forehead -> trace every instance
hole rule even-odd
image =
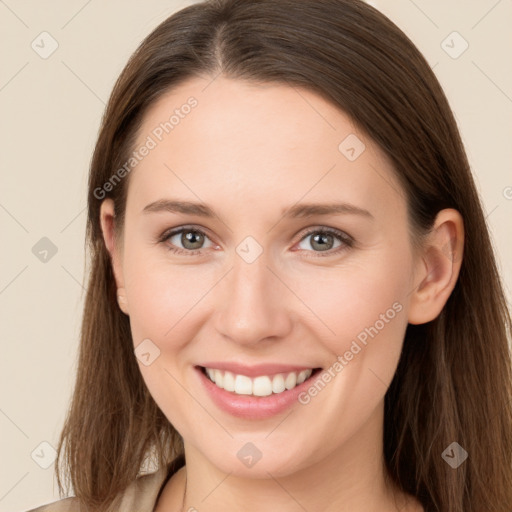
[[[378,205],[390,200],[396,201],[400,191],[389,160],[375,143],[362,133],[347,115],[331,103],[310,91],[282,84],[254,84],[221,76],[214,79],[193,78],[166,93],[147,111],[138,134],[137,147],[152,146],[132,171],[129,196],[141,206],[144,201],[154,200],[166,194],[186,196],[191,199],[211,197],[225,204],[241,198],[263,204],[275,201],[292,204],[307,196],[307,200],[341,200],[347,191],[355,198]]]
[[[201,149],[201,153],[211,152],[213,148],[221,147],[224,161],[235,155],[257,156],[259,161],[269,155],[273,158],[300,158],[304,154],[310,155],[313,149],[321,148],[337,158],[339,154],[338,145],[346,135],[359,133],[350,118],[329,102],[309,91],[277,83],[256,84],[245,81],[217,77],[216,79],[191,79],[161,97],[146,113],[140,133],[142,137],[154,131],[157,138],[170,139],[178,152],[184,141]],[[195,107],[188,107],[188,103],[194,103]]]

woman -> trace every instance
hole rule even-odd
[[[88,227],[92,264],[83,322],[76,390],[60,441],[57,469],[61,491],[70,482],[76,496],[35,510],[156,511],[274,510],[278,511],[512,511],[512,451],[510,320],[482,209],[453,115],[434,73],[408,38],[382,14],[359,0],[216,0],[193,5],[171,16],[150,34],[131,58],[113,89],[93,156],[89,182]],[[157,470],[140,477],[154,463]]]

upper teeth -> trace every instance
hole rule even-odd
[[[273,376],[260,376],[253,378],[244,375],[234,374],[228,371],[223,371],[218,369],[206,368],[206,372],[209,377],[218,387],[238,394],[260,396],[267,396],[273,393],[280,393],[286,390],[289,390],[300,384],[312,375],[312,369],[303,370],[299,372],[291,372],[284,374],[277,374]]]

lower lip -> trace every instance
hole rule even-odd
[[[194,367],[201,381],[207,392],[215,404],[222,410],[236,417],[247,419],[265,419],[276,415],[286,410],[298,401],[299,394],[311,386],[319,372],[319,371],[314,372],[311,376],[302,383],[290,390],[286,390],[281,393],[260,397],[249,395],[241,395],[221,389],[207,377],[199,367]]]

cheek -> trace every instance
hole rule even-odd
[[[139,338],[154,338],[160,342],[178,341],[183,338],[184,331],[197,311],[202,299],[215,282],[211,269],[208,273],[206,267],[186,265],[171,264],[163,252],[158,254],[155,259],[154,254],[138,255],[135,249],[125,260],[125,276],[126,290],[129,306],[130,321],[135,344]]]
[[[198,315],[204,316],[204,304],[201,300],[211,285],[208,281],[208,276],[197,266],[170,264],[164,256],[140,252],[134,247],[131,252],[127,251],[124,263],[126,292],[129,306],[130,326],[135,348],[144,340],[151,340],[158,355],[150,365],[138,364],[142,377],[152,397],[168,419],[179,432],[189,433],[191,419],[191,410],[190,397],[184,392],[183,383],[187,382],[187,347],[190,341],[197,337]],[[199,415],[201,411],[193,411]]]
[[[308,323],[321,338],[333,354],[341,354],[350,349],[353,340],[359,340],[363,346],[366,341],[376,337],[389,339],[387,347],[391,343],[401,344],[401,334],[406,323],[406,299],[411,290],[409,277],[412,263],[406,247],[403,252],[390,248],[368,253],[362,257],[347,258],[346,262],[342,262],[335,268],[309,268],[304,271],[298,271],[290,278],[294,285],[294,290],[314,316]],[[312,317],[303,306],[304,317]]]
[[[400,356],[407,323],[407,300],[410,289],[411,256],[406,246],[400,250],[398,243],[351,261],[334,269],[330,269],[321,276],[318,270],[314,274],[297,276],[297,295],[307,298],[307,306],[316,314],[308,324],[314,331],[316,338],[330,354],[330,359],[326,361],[323,384],[309,390],[302,398],[302,402],[326,429],[324,435],[339,440],[346,434],[359,427],[382,400],[395,372]],[[336,422],[332,422],[332,414],[338,418]]]
[[[320,436],[325,439],[330,439],[335,446],[341,444],[361,429],[382,401],[395,373],[400,356],[407,322],[407,296],[410,291],[408,275],[409,261],[407,257],[402,257],[402,261],[397,261],[396,253],[383,251],[375,261],[339,269],[336,279],[325,278],[315,282],[316,286],[302,285],[304,293],[308,292],[308,305],[333,333],[317,321],[317,333],[328,333],[321,338],[323,346],[332,354],[330,360],[326,362],[321,383],[311,386],[299,399],[309,416],[315,419],[314,425],[301,426],[305,436]]]

